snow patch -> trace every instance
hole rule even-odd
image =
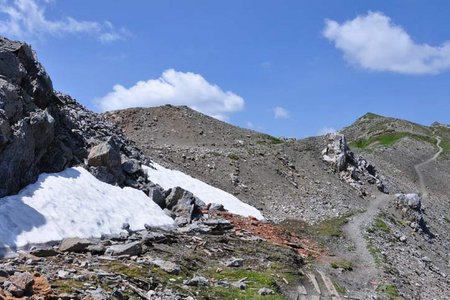
[[[226,210],[232,213],[243,216],[252,216],[262,221],[264,218],[260,211],[254,207],[243,202],[236,197],[218,188],[211,186],[206,183],[177,170],[171,170],[153,162],[153,167],[142,166],[147,173],[149,179],[154,183],[158,184],[165,189],[172,188],[178,186],[186,190],[191,192],[200,199],[207,204],[212,203],[222,204]]]
[[[31,244],[36,244],[59,240],[68,237],[99,237],[103,234],[115,234],[121,231],[122,224],[126,222],[130,224],[132,230],[144,229],[144,224],[155,226],[173,225],[173,220],[164,213],[161,208],[141,191],[128,187],[122,188],[101,182],[83,168],[78,167],[67,169],[60,173],[48,174],[41,174],[36,182],[27,186],[16,195],[0,198],[0,248],[7,248],[14,249]]]

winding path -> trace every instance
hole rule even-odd
[[[372,254],[369,252],[367,242],[364,236],[365,228],[367,228],[378,214],[381,208],[385,207],[388,204],[390,195],[385,194],[380,194],[375,198],[370,201],[366,211],[353,217],[343,229],[346,235],[353,243],[355,248],[349,255],[351,256],[351,260],[356,262],[357,266],[356,267],[361,271],[359,275],[361,282],[368,284],[378,278],[379,272]]]
[[[384,194],[378,194],[375,199],[371,200],[365,212],[364,212],[353,217],[343,229],[346,235],[353,243],[355,248],[352,252],[347,254],[352,260],[356,262],[360,270],[358,275],[362,283],[368,284],[379,279],[380,271],[377,267],[374,259],[370,252],[369,253],[367,242],[364,236],[365,229],[371,224],[382,208],[386,207],[391,196]],[[415,170],[418,175],[420,183],[420,189],[423,196],[428,196],[424,180],[424,176],[420,170],[421,167],[437,159],[444,149],[440,146],[441,138],[435,135],[436,141],[436,145],[439,150],[433,157],[414,166]]]
[[[420,169],[421,167],[430,163],[431,162],[436,160],[443,151],[443,149],[440,145],[441,143],[441,139],[439,136],[435,136],[437,143],[436,141],[436,146],[437,146],[439,150],[434,156],[429,159],[425,161],[415,165],[414,167],[419,179],[420,191],[422,195],[422,197],[427,198],[428,196],[428,192],[425,184],[423,172]]]

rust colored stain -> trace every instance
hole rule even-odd
[[[303,238],[295,234],[270,223],[262,222],[252,217],[247,217],[247,218],[239,216],[226,212],[218,212],[217,215],[231,222],[234,226],[233,230],[236,235],[241,236],[249,233],[272,243],[289,247],[303,257],[312,257],[317,259],[326,254],[326,251],[322,248],[313,240]]]

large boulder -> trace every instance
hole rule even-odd
[[[176,217],[180,217],[188,222],[191,222],[191,220],[199,218],[202,214],[201,209],[206,207],[205,203],[195,196],[190,192],[180,187],[176,187],[167,191],[167,195],[165,199],[165,207],[170,210],[174,213]]]
[[[34,281],[32,273],[26,272],[25,273],[21,273],[16,275],[10,276],[8,279],[11,284],[9,285],[7,290],[14,296],[20,298],[24,296],[28,296],[32,295],[32,286]]]
[[[402,218],[406,223],[408,225],[415,230],[420,230],[418,229],[426,230],[426,224],[423,218],[423,214],[422,210],[421,199],[419,195],[415,193],[404,194],[400,193],[395,195],[396,197],[396,207],[400,212]]]
[[[104,167],[114,176],[114,180],[120,185],[125,181],[125,177],[122,171],[122,167],[120,151],[119,147],[113,138],[109,138],[108,140],[93,147],[90,151],[88,156],[87,161],[88,166],[97,167]],[[112,181],[107,183],[113,183]]]
[[[141,242],[137,241],[138,242],[127,243],[129,244],[123,244],[113,245],[106,249],[105,253],[106,255],[115,256],[128,255],[132,256],[139,255],[142,253],[142,247]]]
[[[82,252],[86,252],[88,246],[93,245],[91,244],[93,243],[86,239],[78,238],[66,238],[61,241],[61,242],[59,246],[59,250],[63,252],[77,252],[81,253]]]

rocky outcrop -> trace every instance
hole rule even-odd
[[[338,173],[341,179],[360,192],[363,196],[367,194],[366,190],[364,186],[364,180],[371,184],[375,184],[380,191],[384,193],[388,193],[387,187],[383,182],[375,167],[367,161],[364,157],[360,156],[356,159],[354,154],[350,149],[347,143],[347,141],[344,135],[337,133],[333,133],[328,136],[328,140],[329,142],[327,146],[322,152],[323,160],[329,163],[334,172]]]
[[[54,94],[51,81],[42,66],[38,63],[32,50],[27,44],[13,42],[0,37],[0,197],[16,192],[25,185],[35,180],[40,172],[44,172],[52,168],[46,153],[57,141],[55,128],[56,124],[55,119],[51,113],[58,100]]]
[[[117,127],[106,121],[101,116],[86,109],[70,97],[54,91],[49,77],[29,45],[19,42],[14,42],[0,36],[0,197],[17,193],[20,189],[36,180],[39,174],[45,172],[49,173],[58,172],[75,165],[82,165],[98,178],[108,183],[138,188],[148,193],[150,183],[140,167],[141,164],[148,164],[150,160],[128,141]]]
[[[421,198],[418,194],[414,193],[406,194],[402,194],[400,193],[395,195],[396,197],[396,208],[400,211],[402,219],[404,220],[406,224],[416,231],[424,228],[425,222],[423,218]]]

